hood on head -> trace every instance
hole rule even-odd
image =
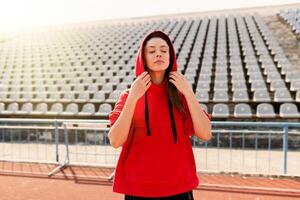
[[[146,35],[146,36],[141,44],[137,54],[136,65],[136,77],[137,77],[146,70],[145,67],[143,60],[143,53],[146,42],[150,39],[154,37],[159,37],[165,40],[169,46],[170,52],[170,60],[172,59],[173,61],[173,63],[170,62],[170,66],[167,68],[171,67],[171,69],[170,71],[177,71],[177,66],[176,57],[175,53],[174,48],[170,39],[166,34],[161,31],[157,30],[155,31],[153,31]]]

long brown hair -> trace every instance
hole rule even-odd
[[[174,49],[172,43],[170,39],[167,35],[160,31],[155,31],[150,34],[145,38],[143,48],[142,46],[142,51],[144,63],[144,67],[147,72],[147,65],[146,67],[145,56],[145,47],[148,41],[152,38],[160,38],[164,40],[167,44],[169,47],[169,54],[170,60],[168,68],[166,70],[165,74],[164,79],[168,79],[167,89],[168,93],[168,97],[173,105],[178,109],[178,111],[182,113],[182,114],[186,114],[183,107],[181,100],[183,97],[183,96],[173,84],[169,80],[169,74],[171,70],[176,58],[174,58],[175,54]]]

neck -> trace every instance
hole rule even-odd
[[[164,76],[165,72],[150,72],[151,79],[152,83],[155,83],[153,84],[157,85],[161,84],[164,80]]]

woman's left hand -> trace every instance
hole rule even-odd
[[[169,81],[174,84],[177,89],[185,96],[191,92],[193,93],[192,87],[191,86],[184,75],[176,71],[171,71],[169,74]]]

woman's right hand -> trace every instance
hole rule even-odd
[[[137,101],[139,99],[142,97],[150,86],[151,84],[151,78],[150,74],[146,71],[144,71],[144,72],[140,74],[136,80],[131,84],[130,92],[129,93],[129,97],[130,97]]]

